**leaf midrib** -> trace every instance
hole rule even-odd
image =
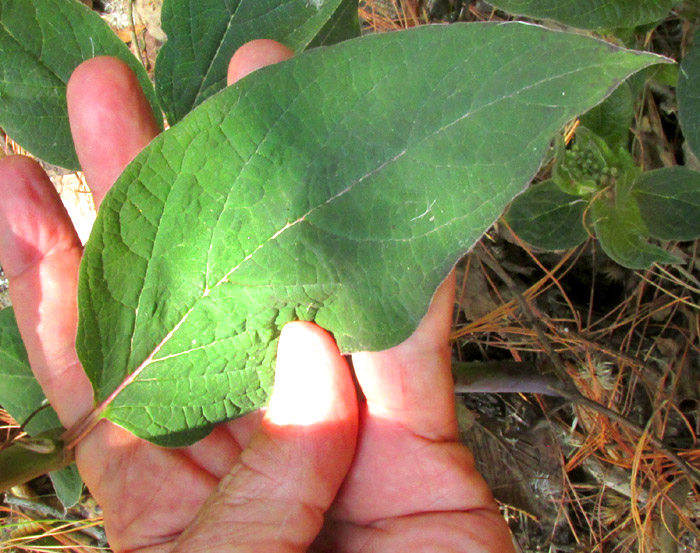
[[[208,77],[216,60],[220,53],[227,35],[237,14],[245,0],[239,0],[235,10],[230,16],[229,21],[224,31],[221,39],[215,53],[211,58],[204,74],[200,82],[192,104],[192,106],[197,105],[203,89],[204,83]],[[190,32],[190,37],[194,38],[194,33]],[[196,48],[194,48],[194,42],[193,45],[193,52],[196,52]],[[194,19],[190,17],[190,25]],[[190,2],[190,12],[191,10],[192,0]]]
[[[231,16],[215,53],[211,58],[204,74],[200,82],[192,105],[195,106],[201,103],[200,97],[201,98],[204,86],[223,47],[226,38],[233,24],[237,14],[245,0],[241,0],[237,6],[235,11]],[[281,9],[282,6],[278,5],[273,8],[270,12],[266,12],[266,16],[276,10]],[[313,40],[313,36],[305,41],[304,48]],[[326,21],[330,20],[330,16]],[[194,47],[192,51],[196,51]],[[318,29],[323,28],[323,25]],[[294,0],[290,0],[292,3]]]
[[[691,207],[696,208],[700,206],[700,202],[693,202],[686,199],[680,198],[677,196],[670,196],[655,192],[640,190],[635,193],[635,195],[640,196],[648,196],[653,198],[657,198],[661,200],[677,202]]]

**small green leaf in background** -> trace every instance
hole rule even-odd
[[[666,17],[678,0],[489,0],[490,4],[511,14],[530,17],[536,19],[544,19],[556,21],[566,25],[583,29],[607,29],[631,27],[656,22]]]
[[[0,404],[15,420],[21,424],[25,422],[27,418],[43,405],[46,399],[44,393],[36,380],[30,367],[25,347],[19,332],[12,307],[8,307],[0,311],[0,378],[2,382],[0,389]],[[47,430],[61,426],[59,421],[53,409],[47,408],[35,415],[26,427],[27,432],[32,435]]]
[[[687,53],[681,62],[677,90],[678,114],[679,120],[683,134],[688,144],[695,155],[700,157],[700,30],[694,34],[694,45]]]
[[[614,191],[610,190],[594,199],[591,205],[591,218],[596,235],[604,252],[614,261],[630,269],[646,269],[654,263],[678,263],[682,261],[659,247],[648,242],[649,232],[644,222],[637,203],[631,193],[630,184],[621,180],[616,185]]]
[[[626,147],[631,125],[634,117],[634,100],[630,88],[627,83],[623,83],[602,103],[583,115],[580,119],[581,125],[605,140],[613,151],[621,147]]]
[[[83,489],[83,481],[77,469],[77,465],[74,463],[62,469],[48,473],[54,487],[57,496],[65,509],[67,509],[77,504],[82,495]]]
[[[12,308],[5,308],[0,313],[0,384],[0,405],[17,421],[21,424],[40,407],[44,404],[46,398],[32,372],[24,345],[19,332]],[[49,473],[59,498],[65,508],[73,506],[79,499],[82,492],[83,484],[76,467],[74,465]],[[32,436],[61,426],[53,409],[49,407],[44,409],[31,419],[25,429]]]
[[[633,184],[632,193],[638,204],[643,219],[651,236],[663,240],[693,240],[700,237],[700,174],[684,167],[670,167],[642,173]]]
[[[341,0],[341,3],[326,24],[309,44],[307,48],[312,48],[321,46],[330,45],[360,36],[360,24],[358,14],[358,0]]]
[[[359,35],[359,28],[357,0],[246,0],[165,0],[162,9],[162,26],[169,38],[160,51],[156,64],[156,87],[159,99],[170,124],[174,124],[207,98],[225,87],[228,64],[233,53],[247,41],[263,38],[275,39],[298,53],[311,45],[329,44]]]
[[[534,246],[548,251],[569,249],[575,247],[585,241],[588,235],[583,223],[584,212],[588,202],[579,196],[566,194],[551,179],[531,186],[514,200],[506,216],[506,220],[516,234],[526,242]]]
[[[78,354],[104,408],[97,413],[149,440],[168,446],[189,444],[209,432],[213,425],[265,405],[272,388],[277,341],[282,327],[292,320],[312,320],[332,332],[342,352],[385,349],[407,339],[423,317],[437,286],[536,173],[554,135],[569,121],[603,100],[628,75],[648,65],[669,61],[658,56],[624,50],[588,37],[551,31],[534,25],[477,23],[419,27],[413,30],[373,35],[305,52],[292,59],[257,71],[221,92],[157,138],[127,168],[106,197],[85,250],[79,282]]]
[[[0,0],[0,124],[10,137],[31,153],[49,163],[73,170],[80,168],[71,137],[66,104],[66,86],[72,72],[83,61],[101,55],[115,56],[127,63],[135,72],[152,106],[156,106],[154,89],[145,70],[127,47],[98,15],[76,0]]]

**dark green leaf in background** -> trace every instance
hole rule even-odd
[[[678,0],[489,0],[490,4],[512,14],[530,17],[536,19],[544,19],[553,20],[569,26],[585,29],[607,29],[629,27],[656,22],[666,17]]]
[[[654,263],[678,263],[682,261],[656,245],[647,242],[650,235],[647,227],[644,222],[637,203],[632,195],[629,182],[620,179],[615,187],[614,193],[610,191],[597,197],[591,204],[591,217],[596,236],[605,253],[614,261],[630,269],[647,269]]]
[[[68,122],[66,100],[66,85],[73,70],[83,61],[101,55],[115,56],[126,62],[135,72],[152,106],[156,106],[154,90],[146,72],[127,47],[98,15],[76,0],[0,0],[0,124],[7,134],[28,151],[47,162],[74,170],[79,169]]]
[[[233,53],[243,44],[253,39],[268,38],[281,42],[296,52],[301,51],[311,45],[329,44],[359,35],[359,26],[356,0],[164,0],[161,25],[169,37],[159,54],[156,64],[156,86],[159,99],[169,122],[173,124],[206,99],[225,87],[228,64]]]
[[[623,83],[602,103],[591,110],[580,118],[582,126],[588,129],[605,140],[612,150],[622,147],[626,147],[630,129],[634,115],[634,99],[627,83]]]
[[[317,34],[307,47],[312,48],[326,45],[330,45],[360,36],[360,24],[358,16],[358,0],[341,0],[340,4],[326,24]]]
[[[21,424],[40,407],[44,404],[46,398],[32,372],[24,345],[19,332],[12,308],[5,308],[0,313],[0,405],[17,421]],[[59,499],[65,508],[71,507],[79,500],[83,485],[75,465],[50,473],[50,475]],[[26,426],[27,432],[32,436],[61,426],[53,409],[47,408],[39,412]]]
[[[643,219],[651,236],[663,240],[693,240],[700,237],[700,174],[684,167],[670,167],[642,173],[634,183],[632,193],[638,204]]]
[[[374,35],[303,53],[290,60],[258,71],[212,98],[154,141],[128,167],[107,196],[86,247],[80,274],[78,352],[107,418],[143,437],[172,447],[201,439],[215,423],[241,415],[265,404],[272,388],[277,341],[283,324],[296,319],[312,320],[332,332],[343,352],[384,349],[405,340],[421,321],[437,286],[536,173],[554,135],[570,120],[600,102],[629,74],[665,58],[619,49],[594,39],[526,24],[475,24],[423,27],[408,31]]]
[[[30,367],[25,347],[19,332],[12,308],[5,308],[0,313],[0,379],[2,383],[0,387],[0,404],[17,422],[21,424],[44,403],[46,398],[41,388],[36,380]],[[27,432],[33,435],[43,431],[61,426],[53,409],[47,408],[35,416],[26,427]]]
[[[77,469],[77,465],[74,463],[62,469],[48,474],[54,487],[57,496],[65,509],[67,509],[77,504],[81,497],[83,490],[83,481]]]
[[[588,202],[579,196],[564,193],[553,181],[549,180],[538,184],[533,185],[515,199],[508,211],[506,220],[516,234],[523,240],[536,247],[546,250],[562,250],[572,248],[582,243],[588,236],[583,223],[584,212]]]
[[[677,90],[678,114],[679,120],[685,139],[695,155],[700,157],[700,32],[695,33],[695,44],[687,53],[681,62]]]

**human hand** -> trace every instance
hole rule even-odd
[[[204,440],[185,448],[164,450],[104,420],[76,446],[76,461],[88,487],[103,509],[106,527],[113,550],[146,553],[180,551],[235,552],[457,552],[504,553],[513,550],[508,531],[467,449],[458,442],[448,341],[454,285],[452,277],[438,289],[429,313],[414,334],[403,344],[383,352],[354,354],[354,373],[365,398],[358,401],[350,368],[327,333],[311,323],[287,324],[280,339],[275,387],[268,409],[219,426]],[[77,322],[76,285],[82,248],[71,223],[47,176],[36,163],[19,155],[0,160],[0,263],[8,276],[16,317],[37,378],[66,428],[72,426],[93,408],[93,390],[79,363],[74,346]],[[79,66],[69,83],[68,104],[76,149],[97,205],[126,165],[159,131],[134,75],[119,60],[98,57]],[[229,83],[260,67],[292,56],[288,49],[270,41],[253,41],[237,51],[229,70]]]

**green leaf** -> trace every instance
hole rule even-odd
[[[22,423],[46,402],[46,398],[32,372],[24,345],[18,329],[12,308],[7,308],[0,311],[0,382],[0,405],[17,421]],[[60,470],[50,473],[57,495],[66,509],[77,503],[82,491],[82,481],[74,464]],[[61,426],[54,411],[49,407],[35,415],[26,427],[27,432],[32,436]],[[51,461],[40,461],[41,467],[50,465]],[[27,473],[28,478],[36,475]],[[31,455],[24,451],[22,455]],[[21,471],[16,476],[20,478]]]
[[[546,250],[561,250],[573,248],[585,241],[588,235],[583,223],[584,212],[588,202],[579,196],[571,195],[561,191],[558,185],[551,180],[533,185],[515,199],[508,211],[506,219],[513,230],[520,238],[536,247]]]
[[[77,467],[74,463],[57,471],[50,472],[49,475],[57,495],[62,504],[65,509],[69,509],[78,503],[82,494],[83,488],[83,481],[77,469]]]
[[[612,150],[622,147],[626,147],[631,124],[634,116],[634,103],[631,91],[627,83],[623,83],[602,103],[581,117],[581,125],[599,136],[606,141]]]
[[[643,219],[651,236],[663,240],[693,240],[700,237],[700,174],[684,167],[670,167],[642,173],[633,186],[632,193],[638,204]]]
[[[678,0],[489,0],[490,4],[515,15],[525,16],[537,19],[544,19],[557,21],[566,25],[583,29],[605,29],[634,27],[639,25],[656,22],[666,17]]]
[[[164,0],[162,12],[162,26],[169,38],[161,50],[156,63],[156,87],[159,99],[169,122],[174,124],[207,98],[225,87],[228,64],[234,52],[245,43],[253,39],[268,38],[281,42],[296,52],[302,51],[311,45],[329,44],[359,35],[359,24],[357,14],[357,0],[225,0]]]
[[[696,33],[695,45],[687,53],[681,63],[677,89],[678,115],[683,134],[688,144],[696,156],[700,156],[700,33]]]
[[[567,121],[599,103],[626,75],[665,58],[618,49],[600,41],[530,25],[485,23],[421,27],[413,30],[369,36],[310,51],[254,73],[215,96],[155,140],[128,167],[107,196],[85,250],[79,284],[80,323],[76,348],[101,404],[94,416],[104,416],[143,437],[164,445],[183,445],[204,436],[215,423],[255,410],[267,401],[273,381],[277,340],[282,326],[293,319],[312,320],[332,332],[342,352],[385,349],[406,339],[422,319],[437,286],[536,173],[553,137]]]
[[[40,407],[45,404],[46,398],[31,369],[25,347],[18,329],[12,308],[5,308],[0,313],[0,379],[3,383],[0,387],[0,404],[15,420],[21,424]],[[31,435],[61,426],[53,409],[46,408],[33,417],[25,429]]]
[[[136,74],[152,106],[156,106],[153,88],[146,72],[127,47],[98,15],[76,0],[0,0],[0,126],[23,147],[46,162],[75,170],[80,168],[71,137],[66,106],[66,86],[71,73],[83,61],[101,55],[115,56],[127,63]]]
[[[596,235],[604,252],[614,261],[630,269],[646,269],[654,263],[678,263],[683,261],[659,247],[648,242],[649,232],[643,220],[637,204],[632,195],[629,183],[620,180],[615,188],[614,194],[610,191],[597,197],[591,204],[591,215]]]
[[[657,66],[657,70],[651,72],[650,76],[653,80],[655,82],[662,85],[677,88],[680,74],[680,68],[678,64],[668,64],[670,65]]]
[[[360,36],[361,32],[358,14],[358,0],[341,0],[341,3],[323,28],[318,33],[308,46],[310,48],[335,44],[339,42]]]

